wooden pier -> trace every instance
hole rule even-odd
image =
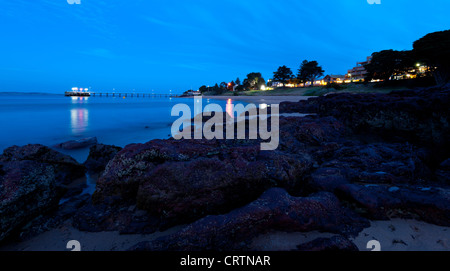
[[[141,98],[150,97],[165,97],[169,98],[174,97],[179,97],[179,95],[175,94],[165,94],[145,93],[123,93],[117,92],[119,93],[99,92],[91,92],[90,95],[94,97],[143,97]]]

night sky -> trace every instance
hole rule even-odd
[[[198,89],[202,84],[211,85],[240,77],[241,81],[251,72],[261,72],[266,80],[272,77],[274,71],[281,65],[287,65],[296,73],[301,61],[305,59],[318,61],[325,70],[325,74],[342,74],[375,51],[386,49],[412,50],[412,42],[431,32],[450,29],[450,0],[382,0],[381,5],[369,5],[366,0],[290,0],[282,1],[252,0],[194,1],[112,0],[81,0],[81,5],[69,5],[66,0],[0,0],[0,29],[1,33],[0,54],[0,91],[39,92],[61,93],[75,86],[90,87],[95,91],[127,90],[132,91],[181,92],[191,88]]]

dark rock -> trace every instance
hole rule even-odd
[[[21,147],[15,146],[5,149],[3,153],[0,157],[0,161],[6,162],[17,161],[34,161],[48,165],[53,167],[56,180],[60,184],[69,184],[77,179],[85,176],[85,167],[79,164],[76,160],[69,156],[51,149],[45,146],[35,144],[37,145],[28,145]]]
[[[348,133],[348,129],[339,121],[332,117],[327,117],[321,118],[314,116],[310,116],[306,117],[280,117],[280,150],[290,152],[294,152],[303,151],[305,148],[313,146],[323,146],[340,139]]]
[[[299,102],[297,105],[287,104],[281,104],[280,107],[302,113],[316,113],[322,116],[332,116],[338,119],[355,131],[375,133],[386,138],[400,137],[411,142],[418,142],[425,145],[445,147],[448,151],[450,140],[450,106],[450,87],[433,87],[414,91],[393,92],[389,94],[352,94],[348,93],[332,94]]]
[[[67,185],[71,183],[81,175],[84,175],[84,167],[70,157],[57,152],[41,145],[28,145],[23,147],[14,146],[6,149],[0,157],[0,168],[2,169],[0,175],[0,240],[5,239],[8,235],[36,217],[46,213],[57,208],[59,200],[67,189]]]
[[[350,211],[342,207],[336,197],[332,193],[323,192],[304,198],[291,197],[284,189],[274,188],[267,191],[257,200],[244,207],[234,210],[226,215],[208,216],[186,227],[175,234],[160,238],[151,242],[142,242],[131,248],[131,250],[201,251],[210,250],[241,250],[246,248],[251,239],[270,230],[299,231],[307,232],[316,230],[342,234],[346,236],[355,235],[365,227],[369,226],[369,222]]]
[[[151,234],[158,230],[161,226],[160,219],[150,216],[147,212],[133,208],[127,207],[117,208],[106,205],[93,205],[91,202],[79,209],[73,217],[72,225],[80,231],[94,232],[113,231],[118,231],[122,234]]]
[[[253,201],[268,188],[278,185],[289,188],[296,187],[303,177],[310,169],[312,165],[309,156],[284,154],[277,152],[260,152],[260,145],[242,145],[230,146],[224,141],[165,141],[156,140],[148,143],[128,146],[118,153],[108,165],[104,174],[97,183],[97,188],[93,198],[96,204],[120,202],[137,203],[138,207],[164,219],[169,223],[186,223],[210,214],[217,214],[224,213]]]
[[[306,101],[292,102],[284,102],[280,103],[279,108],[280,113],[301,113],[299,112],[306,113],[314,113],[318,111],[316,105],[313,101],[316,99],[310,98],[312,101],[304,102]]]
[[[355,143],[345,146],[335,151],[333,157],[323,163],[321,167],[335,168],[339,169],[341,175],[351,182],[361,183],[376,184],[384,183],[389,184],[403,184],[401,183],[418,184],[433,181],[432,172],[421,160],[418,156],[413,146],[409,144],[391,143],[384,143],[362,144]]]
[[[349,200],[364,208],[367,212],[367,216],[372,219],[387,219],[395,217],[408,218],[415,218],[426,222],[444,226],[450,226],[450,190],[439,187],[426,187],[407,185],[398,187],[382,185],[369,185],[345,184],[338,187],[336,195],[343,200]]]
[[[450,185],[450,170],[437,170],[435,174],[437,179],[440,183],[443,183],[447,185]]]
[[[450,159],[448,159],[444,161],[440,164],[440,168],[444,170],[450,170]]]
[[[388,187],[376,185],[372,186],[370,185],[366,186],[354,184],[343,184],[336,189],[336,195],[342,200],[347,200],[356,203],[358,207],[363,207],[367,217],[376,220],[385,220],[389,219],[390,210],[399,209],[402,205],[401,199],[397,198],[394,193],[388,193]]]
[[[65,192],[63,197],[62,200],[69,199],[70,199],[81,194],[87,186],[86,179],[80,179],[80,182],[74,183],[69,186],[65,186]]]
[[[441,183],[445,184],[446,185],[450,185],[450,159],[447,159],[440,164],[439,168],[435,172],[437,180]]]
[[[60,195],[58,191],[54,171],[52,167],[35,161],[13,161],[9,162],[1,162],[3,166],[4,174],[0,176],[0,242],[15,230],[37,216],[57,207]]]
[[[98,141],[96,137],[88,137],[90,138],[85,138],[76,140],[72,140],[58,144],[53,147],[66,150],[69,150],[80,149],[89,147],[98,143]]]
[[[307,243],[297,246],[298,250],[303,251],[360,251],[355,244],[347,238],[339,235],[329,238],[319,238]]]
[[[415,217],[426,222],[438,225],[449,227],[450,225],[450,189],[441,187],[418,187],[412,186],[405,189],[401,189],[398,191],[399,197],[402,201],[402,206],[401,210],[405,210],[415,215]]]
[[[50,213],[41,215],[30,222],[21,229],[19,236],[19,240],[22,241],[28,240],[36,236],[49,230],[54,229],[60,226],[68,219],[72,218],[79,209],[89,203],[91,199],[90,195],[85,194],[83,195],[75,196],[61,205],[59,207],[55,212]]]
[[[103,171],[110,160],[112,160],[117,153],[123,148],[120,147],[100,144],[96,144],[90,148],[90,152],[88,157],[84,164],[89,172],[94,173],[98,173]]]
[[[309,185],[313,191],[324,191],[333,192],[340,186],[348,183],[345,171],[346,170],[334,168],[319,168],[318,170],[311,174],[311,179]]]

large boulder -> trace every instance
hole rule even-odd
[[[398,137],[423,144],[436,147],[444,147],[448,150],[450,143],[450,104],[450,86],[444,87],[434,87],[412,91],[399,91],[388,94],[354,94],[348,93],[332,94],[299,102],[295,105],[288,103],[280,105],[281,109],[289,112],[293,110],[302,113],[316,113],[320,116],[332,116],[338,119],[355,131],[375,133],[389,139]]]
[[[259,145],[232,145],[236,143],[221,141],[166,141],[157,140],[144,144],[136,144],[128,146],[118,153],[108,165],[105,172],[97,183],[97,187],[93,198],[95,204],[137,203],[138,208],[145,210],[154,215],[164,218],[169,223],[183,223],[195,220],[209,214],[217,214],[226,212],[255,200],[262,193],[269,188],[277,185],[289,188],[296,187],[303,177],[310,169],[312,165],[309,157],[305,155],[293,155],[276,152],[262,152]]]
[[[450,185],[450,159],[447,159],[441,163],[439,167],[436,171],[436,176],[438,180],[442,183],[447,184],[445,185]]]
[[[381,219],[387,219],[396,217],[405,218],[412,218],[443,226],[450,226],[450,190],[440,187],[426,187],[410,185],[399,186],[379,185],[371,185],[343,184],[337,188],[335,193],[340,199],[356,204],[355,208],[363,208],[361,210],[368,218],[380,220]]]
[[[333,117],[325,117],[310,116],[306,117],[280,117],[280,146],[279,150],[287,152],[296,152],[303,151],[307,148],[318,147],[322,147],[332,142],[341,141],[345,135],[347,135],[349,131],[340,121]]]
[[[53,212],[43,212],[34,219],[28,223],[20,229],[20,233],[17,237],[17,241],[24,241],[29,240],[45,232],[59,227],[64,224],[67,220],[72,218],[83,206],[88,205],[91,201],[91,196],[88,194],[81,194],[73,197],[63,203],[60,202],[58,209]]]
[[[120,147],[109,145],[99,144],[90,147],[90,152],[88,157],[84,164],[89,172],[94,173],[99,173],[103,171],[110,160],[112,160],[114,157],[122,148]]]
[[[52,167],[35,161],[14,161],[10,162],[0,162],[2,168],[2,172],[0,176],[0,241],[6,237],[19,227],[33,218],[53,208],[57,207],[60,196],[58,190],[54,171]]]
[[[96,137],[91,137],[87,138],[80,139],[74,140],[72,140],[58,144],[53,147],[66,150],[70,150],[81,149],[89,147],[98,143],[98,141]]]
[[[118,208],[115,206],[111,206],[104,204],[93,205],[91,201],[78,210],[73,217],[72,224],[75,228],[81,231],[92,232],[115,231],[121,234],[151,234],[165,227],[164,226],[159,218],[152,216],[147,212],[143,210],[139,210],[135,205]]]
[[[344,184],[346,184],[349,182],[347,178],[346,170],[344,169],[323,167],[318,169],[312,173],[308,182],[308,185],[312,191],[325,191],[329,192],[334,193],[337,188]]]
[[[11,233],[36,217],[58,207],[59,200],[64,194],[66,185],[69,184],[82,175],[84,175],[84,167],[68,156],[62,154],[41,145],[28,145],[23,147],[16,146],[6,149],[0,157],[0,241],[7,237]]]
[[[385,183],[396,184],[421,184],[433,182],[435,181],[431,170],[423,162],[415,147],[407,143],[379,143],[363,144],[356,142],[352,142],[334,151],[333,155],[326,161],[321,164],[321,167],[339,169],[339,174],[351,182],[373,184]],[[314,179],[320,178],[320,175],[328,175],[331,173],[321,170],[313,175]]]
[[[77,179],[85,176],[85,167],[77,162],[76,160],[69,156],[39,144],[30,144],[22,147],[17,146],[13,146],[6,149],[0,157],[0,162],[27,161],[35,161],[42,164],[51,165],[54,171],[56,180],[60,184],[69,184]]]
[[[208,216],[184,228],[175,234],[160,238],[151,242],[143,242],[133,246],[130,250],[171,251],[237,250],[246,250],[252,239],[271,230],[294,232],[322,231],[341,234],[345,236],[353,236],[369,225],[368,221],[349,210],[344,208],[332,193],[323,192],[306,197],[292,197],[285,190],[278,188],[272,188],[267,191],[258,199],[248,205],[224,215]]]

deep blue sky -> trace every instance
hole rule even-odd
[[[366,0],[225,0],[221,1],[203,0],[156,1],[152,0],[81,0],[81,5],[69,5],[66,0],[0,0],[0,91],[64,92],[74,86],[90,87],[98,91],[126,90],[166,92],[170,89],[177,92],[234,79],[239,76],[243,80],[249,72],[261,72],[267,81],[279,66],[286,65],[296,73],[301,60],[318,60],[328,74],[342,74],[375,51],[386,49],[404,50],[412,48],[412,42],[428,33],[450,28],[450,0],[382,0],[382,5],[369,5]]]

